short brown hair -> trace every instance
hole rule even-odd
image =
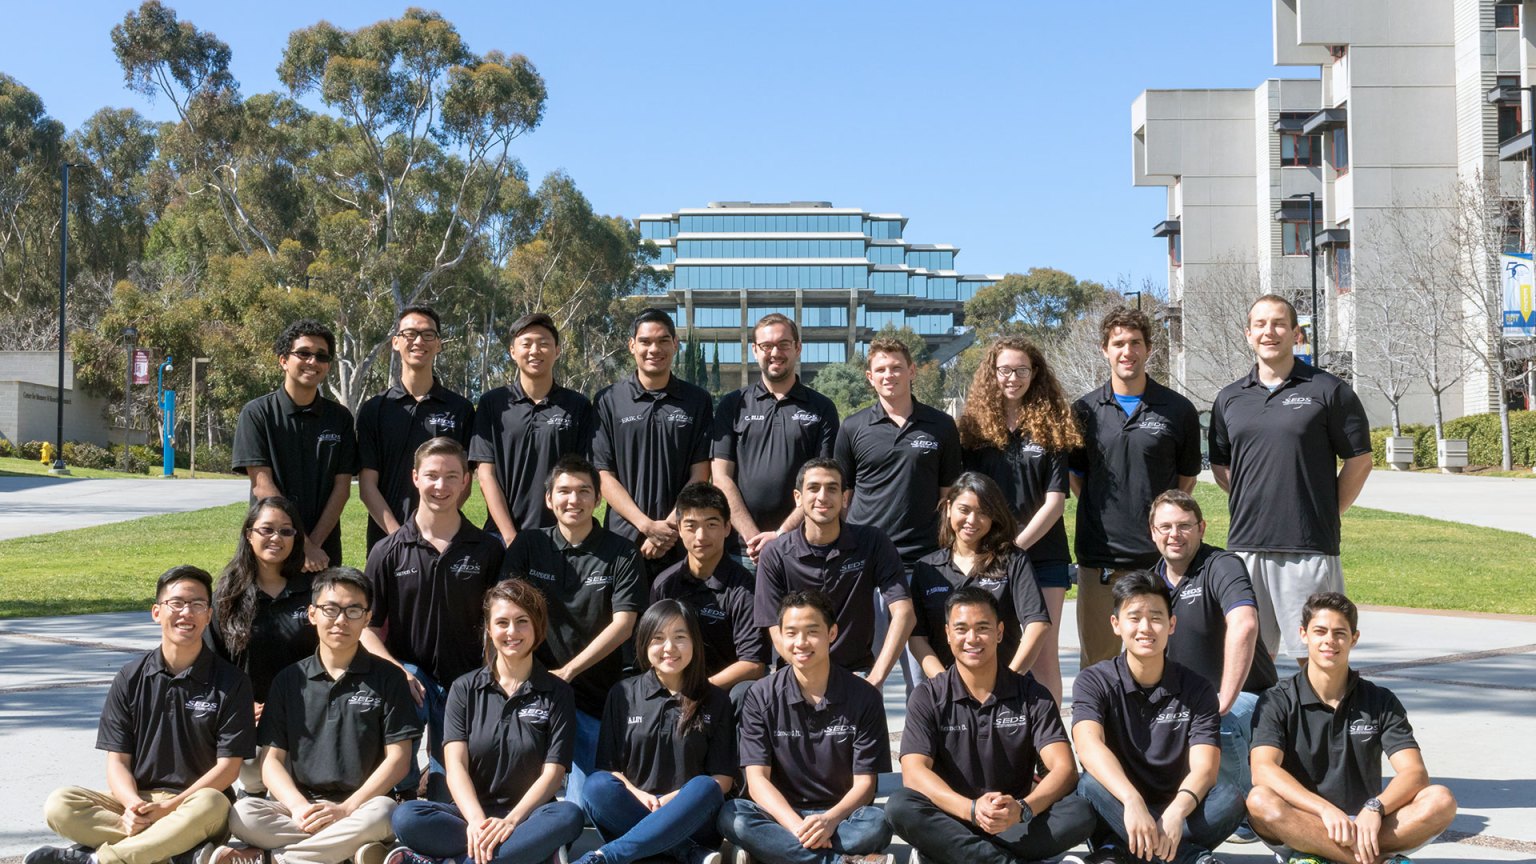
[[[1101,347],[1107,347],[1112,332],[1116,329],[1136,330],[1140,332],[1144,341],[1150,343],[1154,332],[1151,318],[1140,310],[1121,305],[1113,308],[1105,315],[1100,324],[1101,340]]]
[[[1167,504],[1174,506],[1186,512],[1193,513],[1199,522],[1204,522],[1202,510],[1199,504],[1193,496],[1188,493],[1178,489],[1169,489],[1156,496],[1149,509],[1149,526],[1155,517],[1155,513],[1160,506]]]
[[[801,340],[800,331],[796,322],[783,314],[775,312],[766,315],[759,319],[753,328],[752,334],[755,341],[757,331],[764,327],[778,324],[787,326],[790,330],[793,341],[798,344]]]
[[[456,457],[461,463],[466,473],[469,467],[467,453],[461,443],[455,439],[444,436],[439,436],[428,440],[417,448],[414,455],[413,469],[419,469],[425,459],[434,456],[449,456]]]
[[[483,601],[483,645],[485,662],[488,667],[494,667],[497,655],[490,631],[490,614],[495,603],[504,601],[514,605],[528,614],[534,630],[535,641],[531,649],[536,649],[544,642],[548,624],[548,610],[544,594],[524,579],[514,578],[499,582],[485,593]]]
[[[1245,329],[1252,316],[1252,310],[1261,303],[1273,303],[1281,305],[1287,310],[1291,327],[1296,329],[1299,320],[1297,311],[1294,305],[1289,299],[1274,293],[1262,295],[1253,301],[1250,305],[1245,323]]]
[[[872,358],[877,354],[898,355],[904,358],[907,365],[914,365],[913,357],[909,348],[904,342],[896,339],[876,339],[871,342],[865,368],[869,368]]]

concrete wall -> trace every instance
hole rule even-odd
[[[56,437],[58,394],[57,388],[21,381],[0,381],[0,435],[18,444],[31,440],[53,441]],[[109,442],[108,428],[103,416],[105,405],[100,399],[70,390],[65,390],[64,437],[66,441],[86,441],[104,446]]]

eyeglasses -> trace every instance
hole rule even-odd
[[[357,605],[341,606],[337,604],[329,604],[317,605],[311,604],[311,608],[316,609],[325,619],[334,620],[344,615],[347,620],[356,621],[364,617],[369,611],[367,607]]]
[[[790,340],[783,340],[776,342],[771,342],[755,343],[755,347],[761,352],[766,354],[776,350],[781,353],[787,354],[793,350],[795,343]]]
[[[1177,523],[1175,524],[1160,524],[1152,526],[1152,530],[1161,536],[1165,537],[1173,534],[1186,535],[1193,534],[1199,527],[1198,523]]]
[[[419,338],[423,342],[429,344],[437,342],[441,336],[437,331],[429,330],[422,330],[406,329],[399,331],[396,335],[408,343],[412,342]]]
[[[298,533],[297,530],[291,527],[274,528],[267,526],[260,526],[249,529],[251,533],[254,533],[264,538],[269,538],[273,536],[278,536],[286,539],[295,537]]]
[[[301,349],[287,352],[288,356],[296,358],[304,362],[312,362],[320,364],[328,364],[332,362],[333,358],[332,354],[324,352],[313,352]]]
[[[1028,366],[1009,367],[1005,366],[993,366],[996,374],[999,379],[1006,379],[1014,377],[1021,379],[1029,379],[1032,375],[1032,368]]]
[[[193,600],[189,601],[179,598],[172,598],[165,600],[157,601],[157,605],[166,607],[178,613],[190,612],[195,615],[207,613],[211,607],[210,602],[205,600]]]

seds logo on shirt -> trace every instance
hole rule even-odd
[[[519,709],[517,715],[518,719],[536,722],[545,722],[549,720],[550,713],[546,708],[535,706],[529,706]]]
[[[596,574],[586,577],[582,583],[583,587],[600,587],[610,585],[613,578],[608,574],[607,573]]]
[[[546,426],[561,430],[568,429],[571,425],[571,419],[569,415],[563,414],[549,416],[545,421]]]
[[[1187,708],[1182,708],[1174,707],[1166,710],[1159,714],[1153,721],[1153,725],[1181,724],[1191,721],[1191,711]]]
[[[351,695],[348,699],[346,704],[353,706],[357,706],[359,710],[366,711],[383,706],[383,699],[375,695],[360,692]]]
[[[1154,434],[1162,434],[1170,432],[1170,425],[1162,418],[1154,416],[1144,416],[1138,423],[1137,428]]]
[[[1046,450],[1039,444],[1031,442],[1023,445],[1018,449],[1019,455],[1043,456]]]
[[[845,575],[852,573],[858,573],[864,570],[866,562],[864,559],[856,559],[845,562],[840,568],[839,573]]]
[[[842,741],[855,734],[857,730],[853,724],[844,722],[828,724],[820,731],[824,738],[833,738],[838,741]]]
[[[483,572],[480,563],[466,556],[458,561],[449,566],[449,573],[454,576],[460,578],[467,578],[478,576]]]
[[[1365,720],[1357,720],[1351,721],[1348,731],[1349,736],[1364,737],[1369,737],[1378,734],[1379,730],[1379,725],[1371,720],[1367,719]]]
[[[677,426],[684,426],[692,424],[693,418],[686,411],[680,410],[662,411],[658,416],[661,421]]]
[[[798,422],[803,425],[807,425],[821,422],[821,415],[811,412],[803,410],[798,410],[791,416],[791,420]]]
[[[713,606],[697,607],[697,612],[700,617],[716,621],[721,621],[726,620],[727,616],[723,609]]]
[[[457,420],[452,414],[446,413],[437,413],[429,416],[426,420],[426,425],[435,429],[440,433],[452,431],[457,427]]]
[[[913,449],[928,451],[935,451],[939,449],[941,443],[936,440],[931,438],[916,438],[909,441],[908,446]]]
[[[185,703],[185,708],[192,713],[194,717],[201,717],[212,716],[217,712],[219,705],[218,701],[204,699],[192,698]]]
[[[1314,404],[1312,397],[1303,395],[1291,395],[1283,399],[1281,404],[1294,410],[1298,410],[1305,406]]]
[[[339,444],[342,439],[340,433],[332,431],[326,431],[318,434],[316,439],[319,444]]]
[[[1016,729],[1026,727],[1029,722],[1029,717],[1025,714],[1017,714],[1008,712],[1004,708],[994,719],[993,726],[997,729]]]
[[[1193,603],[1203,597],[1204,590],[1203,586],[1197,585],[1189,588],[1179,594],[1176,599],[1176,602],[1182,602]]]
[[[974,584],[976,587],[989,591],[1006,586],[1007,582],[1006,577],[993,577],[989,576],[976,580]]]

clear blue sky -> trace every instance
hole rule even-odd
[[[628,216],[702,206],[712,200],[815,200],[907,215],[909,240],[957,244],[961,272],[1006,272],[1053,265],[1086,279],[1165,279],[1166,246],[1149,232],[1164,216],[1164,191],[1130,186],[1130,104],[1147,88],[1253,87],[1266,77],[1315,77],[1315,70],[1271,66],[1270,2],[1195,0],[1173,3],[1110,3],[702,2],[454,2],[424,3],[453,21],[473,51],[500,50],[527,54],[547,80],[549,98],[545,121],[516,148],[534,180],[552,170],[565,169],[601,212]],[[164,120],[172,109],[127,91],[108,34],[136,1],[9,3],[0,35],[0,69],[40,94],[51,114],[73,129],[98,108],[129,106]],[[242,3],[168,0],[180,15],[231,44],[233,72],[247,95],[281,88],[274,73],[289,32],[324,18],[348,29],[402,13],[406,4],[269,0]]]

